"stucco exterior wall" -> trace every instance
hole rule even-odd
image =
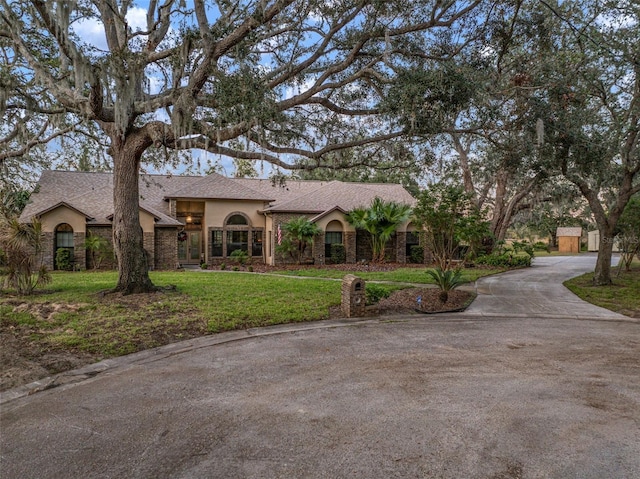
[[[64,206],[59,207],[54,209],[41,216],[40,219],[42,224],[43,232],[54,232],[56,227],[60,224],[65,223],[69,224],[73,229],[75,233],[86,233],[86,217],[71,209]]]
[[[210,200],[205,203],[202,225],[204,233],[203,244],[206,260],[212,265],[212,260],[210,257],[211,250],[210,245],[211,237],[210,228],[222,228],[226,219],[233,213],[243,213],[248,219],[252,228],[265,228],[265,216],[260,212],[264,207],[264,203],[260,201],[217,200]]]
[[[153,233],[155,228],[155,220],[153,216],[146,212],[141,210],[139,213],[140,221],[141,226],[144,233]]]
[[[344,214],[339,211],[334,211],[324,216],[315,222],[323,231],[340,231],[332,225],[328,230],[327,227],[332,221],[336,221],[340,223],[342,227],[341,231],[345,232],[348,231],[356,231],[346,220]]]

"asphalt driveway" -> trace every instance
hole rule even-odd
[[[1,476],[9,478],[396,478],[640,478],[640,323],[585,305],[563,292],[553,259],[545,259],[523,273],[511,273],[479,283],[480,296],[467,315],[415,316],[363,321],[337,321],[228,333],[170,346],[102,364],[74,373],[86,379],[23,397],[4,395],[1,414]],[[588,268],[588,258],[570,257],[560,270]],[[560,310],[551,303],[567,303]]]

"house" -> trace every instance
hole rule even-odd
[[[582,227],[558,227],[556,233],[558,244],[558,251],[566,253],[580,253],[580,242],[582,234]]]
[[[228,178],[215,173],[205,176],[140,175],[140,223],[143,231],[144,247],[151,259],[151,268],[172,269],[180,265],[207,263],[212,266],[226,261],[234,250],[243,249],[254,261],[274,265],[287,261],[275,251],[282,226],[293,217],[305,216],[318,225],[322,233],[315,238],[308,258],[317,264],[323,264],[328,260],[331,243],[344,244],[348,264],[371,258],[367,232],[355,230],[346,220],[346,213],[354,208],[368,206],[375,197],[412,205],[416,201],[401,185],[353,183],[334,181],[301,181],[287,180],[286,184],[278,185],[267,179],[240,179]],[[29,223],[34,216],[41,220],[45,237],[45,265],[54,270],[56,250],[63,248],[71,250],[76,269],[92,268],[84,244],[87,235],[99,235],[111,241],[113,212],[113,177],[111,173],[95,172],[45,171],[20,218],[21,223]],[[399,227],[387,253],[389,261],[406,263],[411,246],[419,243],[415,227],[407,222]]]

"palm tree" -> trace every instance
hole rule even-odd
[[[36,287],[50,282],[51,278],[42,261],[42,227],[40,221],[34,218],[31,224],[22,224],[15,218],[8,218],[4,214],[0,218],[0,248],[5,252],[7,265],[5,284],[14,287],[19,295],[30,295]]]
[[[110,247],[108,240],[100,236],[93,234],[91,234],[85,238],[85,247],[89,252],[92,264],[94,269],[99,269],[102,263],[109,253]]]
[[[290,254],[299,265],[302,261],[307,247],[313,240],[314,236],[318,235],[321,231],[319,227],[308,219],[304,217],[299,217],[291,220],[284,224],[282,228],[285,237],[282,243],[277,249],[281,252],[286,252]]]
[[[365,230],[371,234],[371,242],[373,257],[371,262],[378,263],[383,262],[385,257],[385,249],[386,245],[400,224],[408,220],[412,212],[411,206],[391,201],[385,201],[376,196],[368,208],[357,208],[351,211],[347,215],[347,221],[356,228]]]

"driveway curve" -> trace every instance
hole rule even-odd
[[[596,257],[592,254],[583,254],[578,256],[554,256],[535,258],[531,268],[519,269],[497,275],[481,278],[477,282],[478,297],[467,310],[467,314],[478,315],[510,317],[552,317],[584,319],[588,318],[601,319],[624,319],[624,316],[583,301],[561,284],[566,280],[594,270]]]
[[[390,317],[363,321],[332,321],[229,333],[177,344],[71,372],[87,379],[4,402],[0,413],[2,477],[75,478],[510,478],[640,478],[640,324],[628,318],[587,316],[541,317],[546,309],[531,316],[520,310],[513,317],[503,310],[494,316],[483,310],[483,296],[468,315]],[[494,293],[484,299],[487,308],[494,308],[503,290],[499,280],[478,286]],[[531,272],[560,289],[560,279],[538,264]],[[525,274],[516,281],[512,273],[503,276],[513,285],[534,281]]]

